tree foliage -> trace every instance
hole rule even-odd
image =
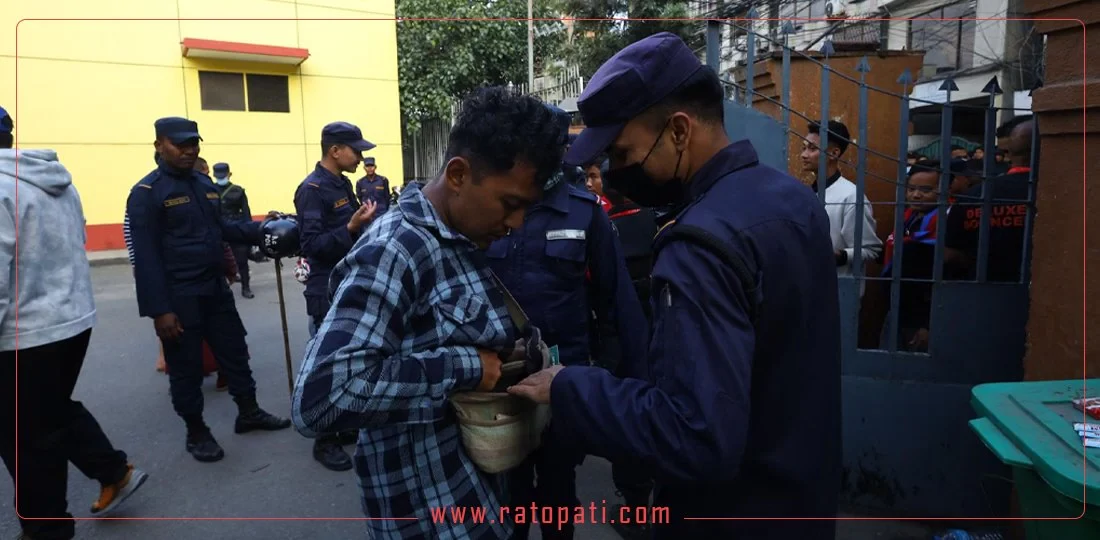
[[[675,20],[689,17],[688,2],[663,0],[562,0],[558,9],[575,19],[599,19],[628,18],[632,20],[576,20],[574,28],[573,39],[563,48],[563,57],[571,64],[580,66],[582,76],[589,77],[608,59],[624,47],[647,36],[666,31],[679,35],[695,50],[705,46],[705,35],[701,21]],[[633,19],[665,19],[643,21]]]
[[[399,79],[402,115],[409,131],[416,132],[424,118],[449,118],[453,100],[480,86],[527,82],[528,69],[527,34],[527,2],[523,0],[396,0]],[[565,37],[561,21],[536,21],[535,57],[537,74],[544,60],[557,56]],[[534,18],[555,18],[553,3],[535,1]],[[490,21],[480,20],[401,20],[424,18],[473,19],[499,19]]]

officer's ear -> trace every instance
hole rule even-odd
[[[450,159],[445,166],[444,175],[444,179],[447,186],[452,192],[458,193],[465,184],[472,183],[473,176],[472,167],[469,161],[465,157],[457,156]]]
[[[694,121],[690,116],[682,112],[676,112],[669,118],[669,130],[672,142],[676,149],[681,151],[686,149],[695,128]]]

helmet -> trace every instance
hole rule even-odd
[[[300,233],[298,225],[294,216],[284,214],[280,214],[274,217],[268,217],[261,223],[261,230],[263,237],[262,251],[269,257],[276,258],[292,257],[298,255],[300,248]]]

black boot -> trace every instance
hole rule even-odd
[[[241,293],[242,297],[249,299],[254,298],[254,295],[250,288],[249,281],[247,280],[242,280],[242,284]]]
[[[221,460],[224,456],[224,452],[213,437],[209,429],[200,417],[190,417],[185,419],[187,426],[186,449],[197,461],[204,462],[215,462]]]
[[[652,535],[652,531],[648,524],[644,523],[622,523],[617,521],[612,524],[612,528],[625,540],[648,540]],[[623,507],[628,508],[625,513],[632,517],[636,515],[637,507],[649,507],[649,498],[647,492],[644,496],[637,493],[632,493],[629,495],[624,496],[624,504],[620,505],[615,505],[612,509],[612,514],[617,516],[621,514]]]
[[[338,437],[331,435],[326,435],[316,440],[313,449],[313,453],[314,459],[323,465],[327,469],[335,471],[346,471],[352,469],[353,465],[350,457],[339,444]]]
[[[256,430],[273,431],[285,429],[291,426],[291,420],[274,416],[259,407],[254,397],[247,398],[234,398],[238,405],[239,413],[235,423],[235,433],[240,434]]]

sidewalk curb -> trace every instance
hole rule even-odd
[[[117,256],[115,257],[89,258],[89,265],[92,267],[115,266],[118,265],[129,264],[129,260],[127,256]]]

